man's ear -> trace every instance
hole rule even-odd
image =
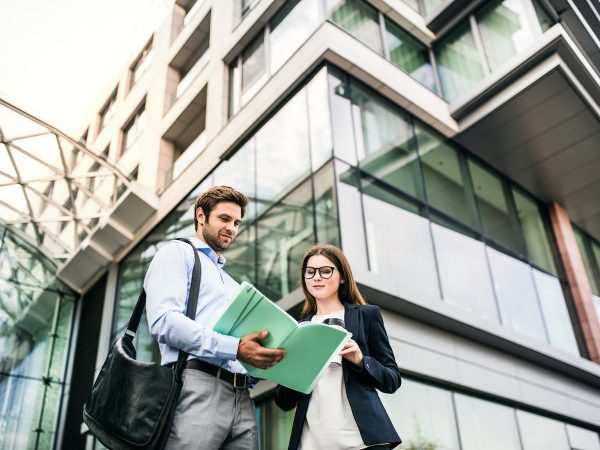
[[[200,207],[199,206],[196,210],[196,216],[199,226],[204,224],[205,220],[205,216],[202,208]]]

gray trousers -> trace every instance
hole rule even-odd
[[[234,389],[229,383],[198,370],[185,369],[183,375],[183,385],[166,448],[168,450],[258,450],[258,442],[255,407],[247,389]]]

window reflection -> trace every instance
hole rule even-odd
[[[460,394],[454,394],[459,431],[461,439],[462,450],[521,450],[514,412],[511,408]]]
[[[537,415],[522,411],[517,411],[517,415],[523,446],[523,450],[545,450],[549,449],[558,450],[571,450],[568,440],[564,423]]]
[[[257,209],[258,214],[267,207],[275,202],[292,187],[298,184],[301,179],[305,178],[310,171],[308,121],[306,91],[302,90],[293,98],[256,133],[257,183]]]
[[[379,54],[383,54],[383,48],[378,18],[378,11],[367,3],[361,0],[325,0],[325,5],[327,16],[335,23],[347,31]]]
[[[484,244],[461,234],[432,223],[432,229],[442,289],[442,295],[444,300],[466,311],[488,320],[499,321],[489,268],[486,257]]]
[[[539,304],[536,294],[531,271],[531,267],[515,259],[488,247],[488,255],[494,280],[494,285],[501,315],[502,323],[516,331],[542,342],[548,342]]]
[[[311,184],[309,179],[282,199],[262,216],[257,223],[257,267],[258,271],[257,288],[270,299],[276,300],[288,294],[299,286],[300,276],[300,265],[303,254],[311,245],[315,243]]]

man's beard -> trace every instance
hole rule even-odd
[[[223,244],[219,238],[219,234],[213,234],[210,230],[208,222],[203,225],[202,231],[204,239],[207,245],[217,252],[221,252],[227,249],[233,241],[233,236],[231,236],[229,244]]]

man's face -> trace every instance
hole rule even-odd
[[[207,218],[201,208],[196,211],[198,222],[198,228],[197,237],[201,239],[216,252],[219,253],[227,249],[235,239],[242,220],[241,213],[241,207],[233,202],[218,202]]]

